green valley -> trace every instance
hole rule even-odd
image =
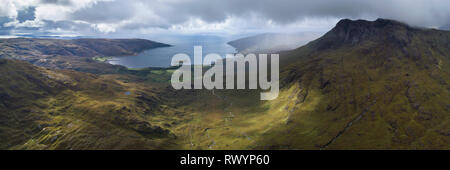
[[[112,44],[98,45],[100,40],[76,40],[74,44],[50,40],[1,40],[2,58],[0,64],[0,149],[219,149],[389,149],[450,149],[450,66],[450,32],[433,29],[417,28],[396,21],[383,19],[372,21],[344,19],[340,21],[334,28],[321,37],[301,47],[280,54],[280,93],[277,99],[270,101],[259,100],[261,90],[174,90],[170,84],[170,77],[175,68],[157,68],[131,69],[93,60],[92,57],[104,57],[138,53],[144,49],[156,47],[149,44],[122,42],[130,45],[125,48],[111,40],[102,40]],[[40,46],[53,48],[59,53],[39,50]],[[71,52],[67,53],[69,46],[86,53]]]

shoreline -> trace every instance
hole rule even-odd
[[[156,48],[148,49],[134,55],[115,56],[101,57],[98,58],[103,58],[103,60],[99,62],[102,62],[107,63],[113,65],[117,65],[122,66],[130,70],[149,69],[165,69],[178,68],[175,66],[171,66],[170,63],[166,66],[153,66],[135,67],[129,67],[125,65],[121,64],[115,64],[110,62],[116,61],[120,62],[121,60],[117,58],[122,58],[139,56],[139,55],[151,50],[162,48],[166,48],[164,47],[158,47]],[[239,53],[238,49],[233,46],[230,45],[226,43],[225,44],[233,48],[235,50],[232,52],[226,54],[229,54],[235,55]],[[199,64],[191,63],[193,64],[189,64],[192,66],[201,65]],[[226,57],[226,55],[225,56],[221,56],[224,60]],[[171,45],[168,47],[173,47],[177,45],[175,45]],[[100,61],[98,60],[97,60],[95,61]]]

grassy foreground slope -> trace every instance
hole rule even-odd
[[[34,66],[23,61],[0,59],[0,66],[0,123],[0,149],[158,149],[165,148],[172,143],[167,142],[175,137],[169,130],[146,118],[150,116],[155,117],[163,112],[168,115],[174,112],[170,109],[160,105],[162,99],[155,94],[159,93],[149,84],[142,86],[127,80],[134,78],[129,75],[123,78],[118,75],[105,75],[101,76],[73,71],[63,70],[56,71]]]
[[[280,80],[281,86],[279,98],[272,101],[259,101],[259,90],[175,90],[167,83],[173,70],[167,69],[152,69],[128,70],[122,74],[93,74],[74,71],[46,69],[21,61],[0,59],[0,149],[450,149],[450,88],[449,84],[450,33],[446,31],[416,28],[394,21],[380,19],[373,22],[342,20],[327,34],[303,47],[281,54]]]

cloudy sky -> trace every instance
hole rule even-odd
[[[338,20],[344,18],[373,20],[377,18],[386,18],[399,20],[417,26],[439,28],[450,28],[450,0],[445,0],[0,0],[0,36],[18,36],[31,34],[40,36],[47,35],[82,36],[120,36],[129,37],[152,34],[237,34],[259,32],[302,32],[306,31],[325,32],[334,26]]]

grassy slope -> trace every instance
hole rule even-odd
[[[174,111],[164,109],[158,105],[161,99],[156,96],[157,91],[150,86],[144,87],[134,83],[121,80],[121,75],[110,75],[98,76],[90,74],[71,71],[54,71],[36,67],[24,62],[11,60],[0,60],[2,64],[0,68],[1,78],[0,92],[2,99],[0,110],[1,121],[0,126],[1,137],[0,148],[21,149],[151,149],[164,148],[171,144],[167,140],[173,140],[174,136],[170,131],[147,119],[149,115],[169,114]],[[125,79],[131,79],[128,75]]]

